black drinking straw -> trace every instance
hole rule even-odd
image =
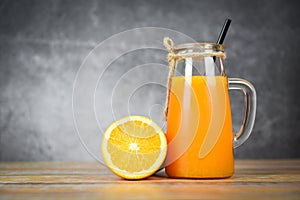
[[[223,44],[225,38],[231,22],[231,21],[232,20],[227,18],[224,23],[224,24],[220,33],[217,41],[216,44]],[[215,57],[213,58],[214,60],[215,62]]]
[[[232,20],[227,18],[225,21],[219,36],[217,41],[216,44],[223,44],[225,38],[231,22],[231,21]]]

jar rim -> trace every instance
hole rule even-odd
[[[185,50],[193,49],[204,50],[209,50],[220,51],[224,52],[224,51],[226,47],[224,44],[218,44],[211,42],[196,42],[192,43],[185,43],[174,46],[174,51],[177,52]]]

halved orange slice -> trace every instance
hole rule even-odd
[[[104,133],[102,141],[102,155],[107,166],[117,175],[126,179],[140,179],[148,177],[157,171],[161,166],[165,159],[167,150],[167,141],[164,133],[156,123],[150,119],[142,116],[128,116],[112,123]]]

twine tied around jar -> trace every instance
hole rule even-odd
[[[189,57],[205,57],[209,56],[214,57],[218,57],[223,59],[227,58],[225,53],[221,51],[211,52],[201,52],[181,53],[175,53],[174,50],[174,44],[173,40],[168,37],[165,37],[163,41],[164,45],[168,51],[167,60],[169,64],[169,70],[167,88],[167,94],[165,106],[164,115],[164,121],[167,121],[168,111],[169,107],[168,106],[171,92],[172,78],[174,76],[177,62],[181,60],[184,60]]]

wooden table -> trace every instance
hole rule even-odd
[[[236,171],[234,177],[227,179],[212,179],[206,180],[184,179],[172,179],[165,177],[162,172],[145,180],[135,181],[128,181],[120,179],[104,167],[98,163],[90,162],[17,162],[8,162],[0,163],[0,199],[256,199],[300,199],[300,159],[295,160],[240,160],[236,161]]]

